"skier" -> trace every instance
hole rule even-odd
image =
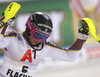
[[[79,56],[81,49],[83,45],[86,41],[88,37],[88,31],[89,31],[86,27],[84,28],[83,29],[84,25],[82,27],[82,22],[80,19],[78,23],[79,29],[77,39],[73,45],[70,48],[66,49],[65,49],[58,47],[51,43],[46,41],[47,39],[51,34],[53,27],[53,26],[52,22],[50,18],[47,14],[40,12],[36,12],[31,15],[30,16],[27,20],[26,24],[26,28],[24,32],[23,33],[19,33],[14,31],[9,32],[5,32],[7,28],[8,24],[10,24],[9,20],[11,21],[14,19],[10,19],[5,23],[0,26],[0,48],[3,48],[4,50],[4,55],[3,62],[1,66],[0,73],[0,77],[34,77],[34,74],[38,65],[44,57],[50,57],[55,59],[64,61],[68,62],[72,62],[73,61]],[[0,24],[3,21],[4,17],[4,15],[0,20]]]

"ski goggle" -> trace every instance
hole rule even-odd
[[[43,43],[49,36],[49,35],[42,33],[37,30],[32,26],[37,26],[35,24],[33,25],[32,24],[30,20],[30,16],[27,22],[27,25],[30,31],[30,33],[35,41],[39,41],[39,40]]]
[[[34,30],[31,34],[33,37],[35,41],[39,41],[39,40],[43,43],[49,36],[41,33],[35,30],[35,32]]]

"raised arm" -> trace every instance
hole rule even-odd
[[[0,27],[0,48],[3,48],[7,46],[10,42],[10,38],[6,38],[4,35],[8,25],[6,24],[8,23],[3,23]],[[0,20],[0,24],[1,24],[3,19],[5,18],[3,16]]]
[[[9,44],[11,40],[10,41],[10,37],[6,36],[5,37],[5,32],[8,26],[8,24],[9,26],[11,22],[16,18],[16,14],[17,14],[21,6],[17,3],[15,2],[13,2],[9,4],[6,8],[3,14],[3,16],[0,20],[0,48],[4,48],[5,47]]]
[[[87,39],[89,34],[89,28],[86,22],[80,19],[79,18],[78,25],[78,29],[79,27],[78,32],[78,34],[76,42],[68,49],[70,50],[74,50],[72,49],[79,50],[80,50]]]
[[[67,50],[68,49],[63,49],[56,46],[52,45],[48,43],[45,45],[49,47],[47,48],[48,50],[47,56],[51,57],[55,59],[67,61],[70,62],[68,61],[72,61],[76,60],[80,53],[81,49],[83,45],[86,41],[88,37],[89,32],[88,25],[84,24],[86,25],[83,25],[83,21],[79,20],[78,23],[79,28],[78,33],[77,39],[73,45]]]

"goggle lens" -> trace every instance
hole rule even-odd
[[[35,40],[36,41],[40,40],[42,43],[48,38],[48,36],[38,32],[34,32],[33,34],[32,32],[33,37]]]

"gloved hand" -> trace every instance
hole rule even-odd
[[[89,33],[89,28],[85,20],[83,20],[79,19],[78,22],[78,37],[76,38],[83,40],[87,40]]]
[[[10,19],[8,19],[8,21],[6,22],[9,26],[12,22],[16,17],[17,16],[14,17]],[[4,16],[4,12],[1,14]],[[2,18],[4,19],[6,17]]]
[[[16,17],[16,15],[20,9],[21,5],[15,2],[13,2],[9,4],[5,10],[3,14],[4,15],[4,19],[3,19],[2,23],[5,23],[10,24]],[[1,23],[0,25],[1,27]]]

